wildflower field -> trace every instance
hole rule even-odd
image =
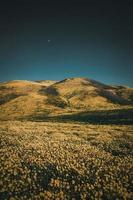
[[[86,200],[97,199],[114,200],[118,199],[122,200],[129,199],[133,199],[132,187],[133,183],[133,125],[93,125],[81,123],[39,122],[1,121],[0,124],[0,200],[19,200],[23,199],[27,200],[31,199],[36,200],[42,199],[61,200]]]

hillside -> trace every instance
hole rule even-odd
[[[0,119],[12,119],[35,116],[54,116],[62,114],[74,113],[78,111],[82,112],[86,111],[95,110],[105,110],[118,109],[131,108],[133,105],[133,88],[126,87],[122,86],[114,86],[106,85],[96,81],[90,79],[84,78],[72,78],[66,79],[58,82],[49,80],[35,81],[17,80],[6,82],[0,83]]]
[[[70,78],[58,82],[46,80],[38,81],[17,80],[0,83],[0,167],[1,171],[0,190],[0,200],[14,199],[19,200],[23,199],[30,200],[41,199],[53,200],[57,199],[61,200],[76,199],[87,200],[102,199],[100,200],[125,199],[132,199],[132,184],[133,142],[133,89],[125,86],[112,86],[103,84],[96,81],[84,78]]]
[[[107,108],[115,107],[117,104],[122,105],[127,105],[132,104],[133,100],[133,89],[121,86],[109,86],[93,80],[90,80],[86,78],[73,78],[69,79],[66,79],[62,81],[56,83],[47,88],[47,91],[52,92],[50,91],[55,91],[57,96],[57,94],[66,98],[72,107],[81,108],[94,108],[94,109],[102,107],[104,108],[109,107]]]

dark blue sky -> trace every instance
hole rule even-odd
[[[119,2],[91,0],[85,1],[72,0],[70,4],[68,1],[64,3],[48,1],[19,0],[7,1],[6,0],[0,3],[0,81],[3,81],[15,79],[25,79],[32,80],[53,79],[58,80],[70,77],[86,77],[110,84],[121,84],[133,86],[132,76],[133,72],[133,5],[132,1]]]

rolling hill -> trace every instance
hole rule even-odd
[[[0,200],[15,199],[37,200],[46,199],[58,199],[62,200],[69,199],[109,199],[132,199],[132,180],[131,173],[132,173],[133,153],[133,89],[122,86],[112,86],[103,84],[96,81],[84,78],[70,78],[58,82],[48,81],[33,81],[17,80],[0,83],[0,154],[1,152],[0,161],[1,176],[0,185]]]
[[[96,81],[90,79],[84,78],[68,78],[70,79],[65,79],[61,81],[53,81],[47,80],[37,81],[15,80],[7,82],[0,82],[0,119],[4,120],[8,119],[12,119],[27,118],[33,116],[54,116],[58,115],[89,111],[94,110],[109,110],[116,109],[133,108],[133,88],[122,86],[114,86],[106,85]]]

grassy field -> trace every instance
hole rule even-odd
[[[0,199],[3,200],[8,199],[13,200],[30,199],[37,200],[42,199],[63,200],[67,199],[74,200],[103,199],[108,200],[117,199],[122,200],[129,199],[133,199],[132,187],[133,185],[133,175],[132,171],[133,165],[133,125],[99,125],[87,124],[80,122],[63,123],[59,122],[35,122],[5,121],[1,121],[0,124],[0,181]]]

